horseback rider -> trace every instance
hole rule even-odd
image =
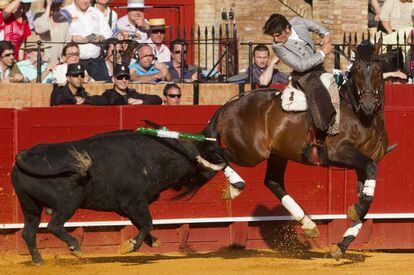
[[[264,33],[273,37],[273,48],[276,55],[281,61],[293,69],[292,76],[292,84],[304,92],[309,106],[308,119],[312,145],[314,153],[319,155],[317,148],[321,147],[324,142],[329,127],[333,124],[336,112],[327,89],[321,89],[319,85],[309,85],[308,81],[316,75],[319,80],[319,76],[326,72],[323,66],[324,59],[332,50],[331,36],[328,29],[322,26],[314,21],[300,17],[294,17],[288,21],[283,15],[277,14],[272,14],[265,24],[263,28]],[[322,37],[321,48],[317,51],[311,37],[311,31]],[[330,130],[329,134],[336,134],[337,130],[333,132]]]

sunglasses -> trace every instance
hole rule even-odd
[[[79,74],[81,73],[77,74],[72,74],[71,77],[73,77],[77,78],[77,77],[81,78],[85,78],[85,74]]]
[[[165,34],[165,30],[151,30],[151,33],[157,34],[158,33]]]
[[[14,52],[12,53],[5,54],[1,57],[4,58],[5,57],[9,57],[14,56]]]
[[[72,53],[74,52],[70,53],[67,53],[66,55],[67,57],[80,56],[80,53],[78,52]]]
[[[174,54],[181,54],[181,50],[176,50],[175,49]],[[187,52],[187,50],[185,50],[184,53],[185,55]]]
[[[130,80],[130,76],[128,75],[119,75],[121,76],[116,76],[116,77],[117,80],[121,80],[125,79],[126,80]]]
[[[173,98],[179,98],[177,99],[181,98],[182,95],[180,94],[167,94],[168,97]]]

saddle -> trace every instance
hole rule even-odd
[[[327,135],[336,135],[339,131],[340,106],[339,103],[339,90],[332,73],[320,72],[310,72],[303,76],[294,76],[288,85],[283,91],[281,98],[283,110],[288,111],[300,112],[307,111],[307,118],[309,138],[309,148],[305,148],[303,152],[304,159],[313,164],[321,166],[321,154],[324,144]],[[321,83],[328,92],[327,94],[321,86]]]

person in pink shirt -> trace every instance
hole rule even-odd
[[[22,43],[31,35],[31,31],[29,25],[28,20],[25,14],[30,8],[31,3],[34,0],[16,0],[11,2],[2,10],[0,10],[0,30],[3,34],[3,40],[9,41],[13,43],[15,48],[15,57],[18,61],[19,55],[19,49]]]

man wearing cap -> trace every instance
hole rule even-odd
[[[72,21],[69,27],[69,34],[71,35],[72,41],[79,43],[80,53],[80,63],[84,66],[91,77],[96,80],[105,80],[105,76],[102,76],[100,72],[101,68],[106,65],[104,59],[100,57],[101,49],[100,45],[93,44],[104,41],[112,36],[112,32],[104,15],[97,9],[90,6],[90,0],[74,0],[74,3],[65,8],[72,16]]]
[[[171,53],[168,47],[164,44],[165,32],[167,27],[165,24],[165,18],[158,18],[154,19],[149,19],[149,39],[145,42],[152,47],[155,55],[155,60],[160,63],[165,63],[171,61]]]
[[[117,64],[114,70],[113,82],[114,84],[113,88],[105,91],[102,96],[106,99],[108,105],[138,105],[142,104],[153,105],[162,105],[162,100],[159,96],[155,95],[149,95],[137,93],[135,89],[129,89],[128,87],[130,79],[130,74],[128,66]]]
[[[65,86],[59,86],[55,84],[52,91],[50,103],[51,106],[73,104],[106,105],[107,103],[106,99],[101,96],[89,96],[85,90],[83,86],[84,79],[85,75],[85,68],[80,64],[78,63],[68,64],[67,74],[66,72],[67,82]]]
[[[148,38],[148,30],[149,26],[147,21],[144,17],[144,13],[146,8],[151,8],[151,6],[147,6],[144,4],[144,0],[129,0],[127,6],[119,7],[127,9],[127,14],[119,19],[117,22],[117,28],[119,33],[121,33],[123,38],[135,40],[140,43],[145,42]],[[124,34],[128,34],[125,36],[124,38]]]

